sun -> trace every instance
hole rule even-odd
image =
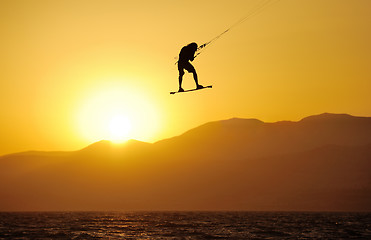
[[[134,139],[144,141],[151,141],[158,130],[159,126],[159,116],[157,108],[154,103],[155,103],[144,90],[140,88],[117,83],[115,84],[108,82],[103,85],[87,90],[87,93],[82,96],[81,102],[76,109],[76,124],[78,131],[83,138],[89,142],[93,142],[103,140],[109,140],[117,143],[126,141],[130,139]]]
[[[130,120],[126,117],[122,115],[115,115],[117,116],[112,116],[111,120],[110,120],[108,125],[110,134],[110,140],[114,142],[120,142],[124,140],[129,136],[131,128],[131,125]]]

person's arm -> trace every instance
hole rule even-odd
[[[195,52],[191,52],[190,57],[190,61],[193,61],[195,57],[196,56],[194,56],[196,52],[194,51]]]

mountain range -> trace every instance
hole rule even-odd
[[[190,130],[181,135],[153,143],[148,143],[132,140],[122,144],[113,144],[108,141],[100,141],[78,151],[68,152],[43,152],[35,151],[12,154],[0,157],[0,211],[33,211],[112,210],[128,211],[137,210],[233,210],[260,211],[371,211],[371,117],[357,117],[345,114],[323,114],[307,117],[297,122],[286,121],[266,123],[256,119],[233,119],[211,122]]]

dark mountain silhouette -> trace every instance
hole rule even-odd
[[[254,119],[232,119],[208,123],[173,138],[167,139],[151,144],[132,140],[124,144],[118,145],[105,141],[95,143],[79,151],[71,152],[28,152],[8,155],[0,157],[0,211],[25,210],[300,210],[323,211],[371,211],[371,118],[350,116],[345,114],[325,114],[306,117],[298,122],[285,121],[273,123],[267,123]]]
[[[174,139],[163,140],[155,144],[159,145],[163,144],[179,149],[182,153],[186,149],[191,151],[196,149],[201,150],[212,149],[217,157],[226,154],[237,154],[238,157],[242,152],[245,157],[258,157],[302,151],[322,146],[327,144],[350,145],[362,145],[371,141],[371,118],[359,117],[353,117],[349,115],[341,114],[325,114],[305,118],[299,122],[293,122],[285,121],[273,123],[264,123],[255,119],[232,119],[224,121],[212,122],[191,130],[180,136]]]

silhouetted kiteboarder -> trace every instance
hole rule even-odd
[[[188,71],[189,73],[193,73],[193,77],[196,84],[196,89],[200,89],[204,87],[198,83],[198,77],[196,71],[194,67],[189,61],[193,61],[195,57],[195,54],[198,48],[198,45],[194,42],[193,42],[182,48],[179,54],[178,66],[179,76],[179,92],[184,92],[184,89],[181,87],[184,73],[184,69]]]
[[[194,60],[197,55],[195,56],[196,51],[200,49],[202,46],[199,48],[197,44],[193,42],[182,48],[179,54],[179,59],[177,63],[178,64],[179,78],[179,88],[178,92],[186,92],[193,91],[205,88],[210,88],[213,86],[208,86],[204,87],[198,83],[198,77],[194,66],[189,62]],[[188,71],[189,73],[193,73],[193,77],[196,84],[196,88],[195,89],[187,90],[186,91],[182,88],[182,84],[184,73],[185,75],[184,69]],[[172,94],[178,93],[176,92],[169,92]]]

